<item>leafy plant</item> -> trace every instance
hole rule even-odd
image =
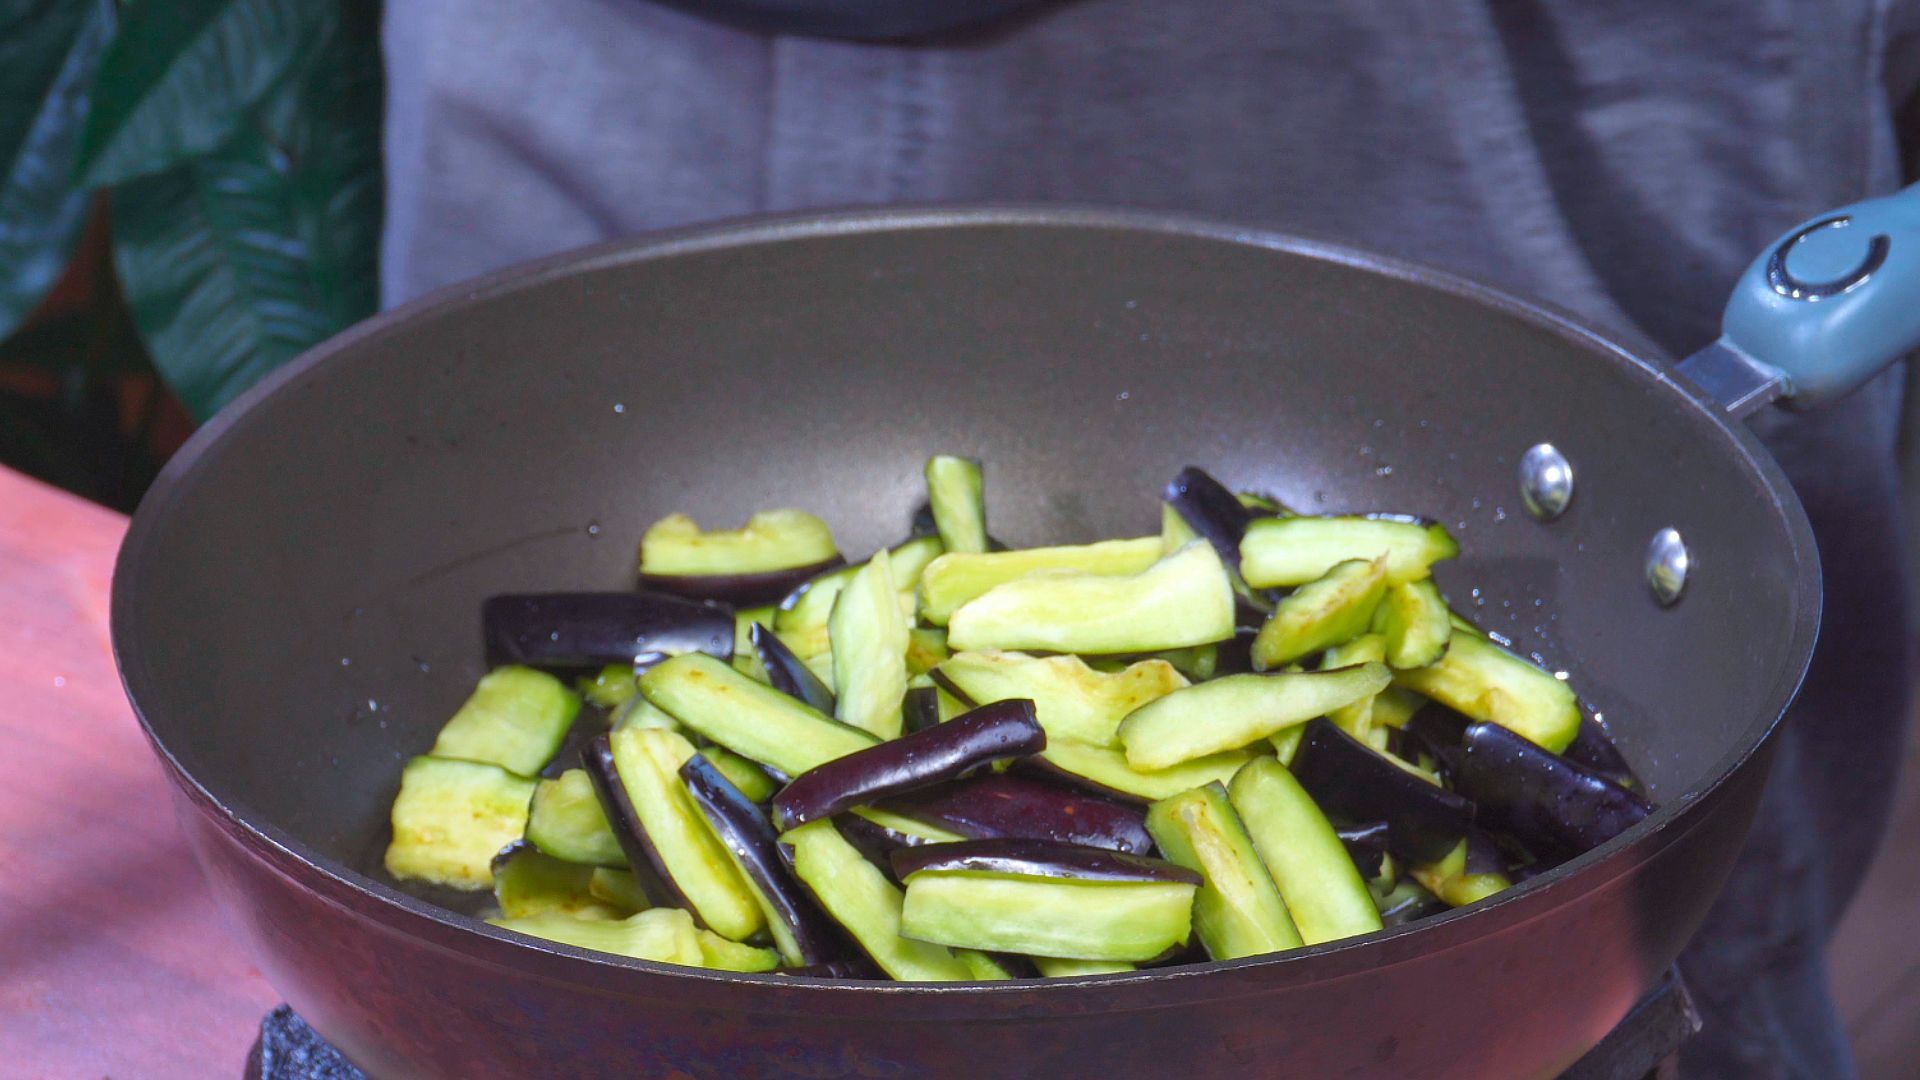
[[[0,0],[0,337],[22,325],[72,256],[93,191],[108,193],[113,261],[136,328],[155,369],[194,414],[203,419],[270,370],[374,309],[380,205],[380,78],[377,10],[373,0],[131,0]]]

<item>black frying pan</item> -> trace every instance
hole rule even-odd
[[[1711,398],[1567,319],[1450,277],[1328,246],[1144,214],[1053,209],[866,213],[732,225],[611,246],[499,275],[373,320],[292,364],[204,429],[170,466],[134,518],[114,579],[113,637],[130,696],[174,782],[190,842],[269,978],[323,1034],[375,1075],[1255,1075],[1548,1076],[1595,1044],[1671,962],[1712,901],[1748,827],[1771,755],[1769,736],[1797,688],[1815,639],[1820,593],[1814,544],[1794,494],[1755,440]],[[478,604],[493,592],[626,587],[643,525],[674,509],[722,523],[777,504],[818,511],[855,555],[903,535],[932,450],[984,457],[994,532],[1017,544],[1152,532],[1157,486],[1190,461],[1312,512],[1388,508],[1440,517],[1464,543],[1439,580],[1483,622],[1573,673],[1665,808],[1617,841],[1470,910],[1284,956],[1055,983],[917,986],[694,972],[529,942],[399,891],[376,871],[401,762],[424,748],[481,671]],[[1572,505],[1545,524],[1523,511],[1516,462],[1542,440],[1559,446],[1576,470]],[[1749,333],[1698,361],[1727,398],[1754,405],[1782,389]],[[1693,558],[1682,600],[1663,607],[1646,582],[1650,538],[1677,528]],[[1820,299],[1820,316],[1868,303],[1915,268],[1883,259],[1865,288]],[[1866,203],[1846,240],[1881,229]],[[1789,315],[1815,308],[1773,292]]]

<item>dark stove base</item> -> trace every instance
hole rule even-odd
[[[1671,1062],[1683,1042],[1700,1029],[1700,1019],[1689,994],[1677,971],[1669,971],[1654,992],[1636,1006],[1605,1039],[1564,1074],[1560,1080],[1645,1080],[1654,1076],[1665,1080],[1674,1073]],[[365,1076],[287,1006],[281,1004],[262,1021],[260,1035],[249,1055],[246,1072],[247,1080],[366,1080]]]

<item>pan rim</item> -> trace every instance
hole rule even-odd
[[[1660,362],[1644,358],[1571,313],[1421,263],[1374,254],[1336,241],[1243,226],[1185,213],[1072,204],[986,203],[962,205],[907,206],[758,215],[598,243],[508,267],[446,287],[365,320],[307,351],[244,392],[198,431],[164,468],[134,513],[115,562],[110,603],[111,647],[126,696],[154,752],[190,801],[212,811],[225,831],[280,873],[332,903],[345,903],[338,890],[361,901],[351,907],[361,917],[408,937],[407,922],[460,942],[462,956],[571,984],[655,975],[742,988],[736,1007],[753,1009],[750,987],[777,988],[782,994],[819,991],[847,1000],[964,997],[1003,1005],[1009,996],[1044,992],[1061,1001],[1079,988],[1159,987],[1252,968],[1287,970],[1289,983],[1326,981],[1455,947],[1551,912],[1563,898],[1601,887],[1632,869],[1657,834],[1699,821],[1687,811],[1713,794],[1772,738],[1802,686],[1818,634],[1822,605],[1820,566],[1810,523],[1784,472],[1751,431]],[[260,402],[314,377],[332,360],[397,329],[565,276],[688,254],[844,235],[1006,227],[1120,230],[1241,245],[1343,265],[1446,293],[1553,334],[1601,361],[1676,393],[1716,428],[1767,493],[1783,525],[1795,564],[1795,609],[1788,645],[1793,660],[1776,673],[1765,712],[1750,723],[1734,748],[1709,767],[1701,784],[1666,801],[1652,816],[1600,847],[1483,902],[1369,934],[1283,953],[1120,974],[1009,982],[899,983],[718,972],[602,954],[517,935],[413,897],[325,855],[271,823],[240,800],[223,797],[185,767],[155,729],[141,703],[141,689],[154,681],[132,632],[136,587],[157,533],[202,461],[215,453]],[[657,989],[686,984],[654,981]]]

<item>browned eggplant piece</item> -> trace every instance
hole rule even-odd
[[[1461,793],[1476,802],[1483,825],[1509,833],[1532,848],[1573,855],[1600,845],[1645,818],[1654,808],[1646,799],[1583,766],[1545,750],[1500,725],[1476,722],[1466,730],[1457,781]]]
[[[1562,752],[1562,756],[1624,787],[1643,792],[1646,786],[1641,782],[1615,744],[1606,729],[1590,714],[1583,711],[1579,730],[1574,739]]]
[[[1165,860],[1098,848],[1036,840],[992,839],[915,846],[898,849],[890,856],[895,874],[902,879],[922,871],[954,871],[1102,881],[1183,883],[1198,886],[1203,882],[1199,873]]]
[[[1388,850],[1390,827],[1385,820],[1336,828],[1336,832],[1364,879],[1371,881],[1380,875],[1383,862]]]
[[[1010,699],[980,707],[945,723],[835,759],[799,775],[772,800],[774,822],[783,831],[868,803],[958,777],[992,762],[1027,756],[1045,748],[1046,737],[1030,700]]]
[[[1152,840],[1146,829],[1144,815],[1138,808],[1052,784],[1005,774],[989,774],[948,783],[888,800],[881,806],[899,815],[936,825],[971,839],[1032,839],[1101,848],[1144,855],[1154,850]]]
[[[936,687],[915,687],[909,689],[903,699],[902,707],[903,719],[903,731],[909,734],[937,726],[940,722],[939,696],[940,690]]]
[[[680,774],[693,801],[735,861],[760,901],[783,958],[788,965],[817,965],[845,959],[855,952],[836,925],[793,878],[780,852],[777,837],[765,814],[704,756],[695,755],[681,767]]]
[[[844,556],[837,554],[831,558],[802,566],[748,573],[703,575],[676,575],[642,574],[641,581],[646,588],[694,600],[712,600],[740,607],[748,607],[775,603],[809,580],[846,564]]]
[[[834,716],[836,701],[833,691],[766,626],[757,623],[749,630],[749,641],[765,671],[769,685],[803,702],[827,716]]]
[[[517,664],[546,668],[600,667],[612,664],[634,664],[646,658],[700,651],[724,660],[732,657],[734,626],[730,608],[656,593],[611,592],[496,595],[484,601],[482,615],[484,641],[490,665]]]
[[[1204,470],[1196,466],[1186,466],[1165,487],[1163,497],[1195,533],[1209,542],[1228,566],[1237,570],[1240,557],[1239,546],[1248,524],[1255,516],[1264,516],[1244,505],[1232,492]]]
[[[691,904],[663,870],[664,862],[649,840],[633,804],[619,778],[608,734],[601,734],[589,742],[582,752],[583,766],[640,887],[651,906],[691,908]]]
[[[1290,770],[1325,813],[1338,822],[1389,822],[1388,851],[1411,862],[1432,862],[1441,859],[1459,843],[1474,815],[1474,805],[1465,798],[1405,769],[1346,733],[1323,717],[1307,724]]]

